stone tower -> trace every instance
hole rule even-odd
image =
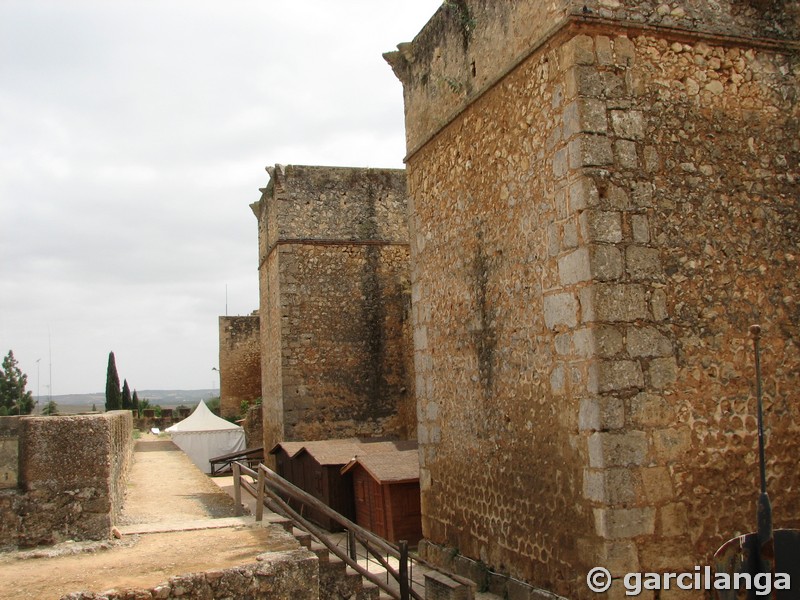
[[[220,413],[224,418],[240,416],[243,401],[253,406],[261,395],[260,320],[256,310],[254,314],[246,316],[220,316],[218,320],[219,326],[219,366],[220,388]]]
[[[258,220],[263,416],[265,449],[285,440],[310,440],[356,436],[414,438],[416,426],[413,392],[413,363],[410,320],[409,254],[405,174],[404,170],[342,168],[280,165],[268,169],[270,182],[252,208]]]
[[[573,598],[594,597],[584,582],[589,567],[605,565],[616,578],[630,571],[681,571],[708,564],[722,541],[754,528],[757,481],[753,362],[748,325],[762,323],[767,404],[769,481],[777,525],[800,526],[800,304],[800,166],[799,48],[800,10],[797,2],[730,0],[582,0],[446,1],[412,42],[385,56],[404,86],[411,239],[414,344],[424,535],[432,544],[450,547],[497,570]]]

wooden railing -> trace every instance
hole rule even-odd
[[[303,490],[290,483],[261,463],[255,471],[240,462],[233,462],[234,498],[237,510],[241,510],[242,489],[256,499],[256,521],[262,521],[264,506],[268,505],[272,510],[289,518],[301,529],[312,535],[332,553],[365,578],[396,600],[423,600],[422,596],[414,589],[411,575],[414,563],[420,561],[410,559],[407,542],[402,541],[396,546],[346,518]],[[330,540],[330,536],[289,505],[288,500],[292,500],[302,506],[319,512],[333,520],[347,532],[348,546],[346,551]],[[356,543],[360,543],[365,549],[368,561],[372,559],[382,566],[388,576],[385,580],[358,562],[356,552]],[[395,569],[390,563],[390,558],[394,558],[399,565]],[[251,477],[250,482],[243,475]]]
[[[226,473],[232,469],[233,462],[244,462],[250,469],[254,468],[263,461],[264,457],[263,447],[257,447],[255,448],[250,448],[240,451],[215,457],[209,459],[211,470],[211,475],[214,476]]]

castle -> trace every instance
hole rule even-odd
[[[606,566],[615,578],[632,571],[686,571],[707,563],[724,540],[754,528],[757,485],[751,323],[762,324],[769,484],[777,526],[800,527],[798,301],[800,124],[800,8],[797,3],[765,0],[590,0],[446,1],[412,42],[385,56],[404,87],[407,140],[407,196],[402,172],[276,166],[255,210],[259,220],[264,442],[328,435],[417,435],[420,447],[423,529],[429,556],[450,552],[472,557],[493,570],[573,598],[593,597],[584,580],[590,567]]]

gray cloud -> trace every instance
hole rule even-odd
[[[246,314],[258,306],[256,222],[248,207],[268,180],[263,166],[281,163],[401,167],[404,150],[402,90],[380,54],[413,37],[441,3],[437,0],[392,3],[370,0],[256,1],[114,0],[3,0],[0,4],[0,280],[0,354],[13,349],[33,388],[37,380],[43,395],[49,376],[49,345],[52,349],[53,391],[57,394],[103,390],[107,352],[114,349],[122,376],[137,388],[209,388],[217,360],[217,316],[224,313],[226,284],[229,314]]]

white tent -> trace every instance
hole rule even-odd
[[[246,449],[244,430],[240,427],[214,415],[202,400],[201,400],[194,412],[186,418],[165,430],[171,434],[172,441],[205,473],[210,473],[210,458],[230,453],[241,451]]]

